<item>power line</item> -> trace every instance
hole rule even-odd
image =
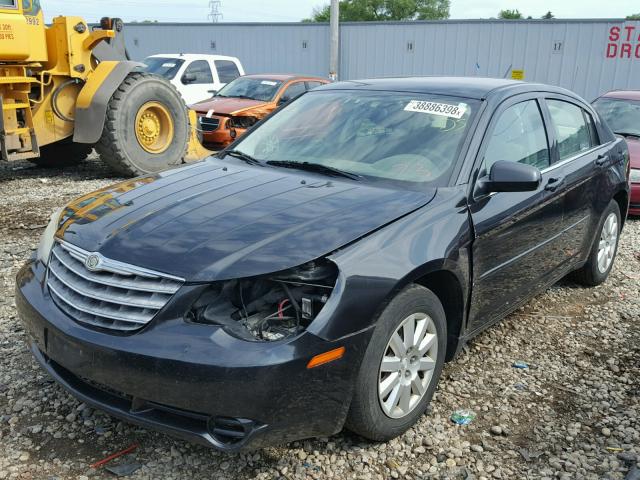
[[[213,23],[217,23],[223,18],[222,9],[221,11],[222,6],[222,2],[219,0],[211,0],[209,3],[210,12],[208,17]]]

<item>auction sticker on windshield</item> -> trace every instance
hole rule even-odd
[[[460,103],[456,105],[416,100],[411,100],[404,109],[406,111],[416,112],[444,116],[452,118],[459,119],[463,116],[468,106],[464,103]]]

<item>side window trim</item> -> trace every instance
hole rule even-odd
[[[584,109],[582,109],[583,116],[587,125],[589,133],[591,140],[591,147],[595,147],[600,145],[600,141],[593,117],[589,112]]]
[[[552,168],[555,164],[559,163],[559,155],[558,142],[552,118],[547,103],[548,96],[545,96],[538,99],[538,101],[543,117],[550,153],[550,165],[546,168],[541,170],[541,172],[545,172]]]
[[[214,83],[216,85],[218,85],[222,83],[219,77],[219,76],[216,64],[214,59],[209,59],[208,61],[210,69],[211,69],[213,77]]]

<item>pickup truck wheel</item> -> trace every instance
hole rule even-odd
[[[135,72],[128,75],[113,95],[108,104],[107,115],[101,139],[95,147],[102,158],[114,171],[125,176],[143,175],[158,172],[181,164],[187,151],[190,129],[186,106],[177,90],[167,81],[157,76],[139,72]]]
[[[410,285],[398,294],[389,304],[382,313],[364,357],[356,383],[354,395],[346,423],[348,429],[368,439],[376,441],[386,441],[396,437],[412,426],[424,413],[435,391],[444,364],[447,332],[446,318],[442,305],[434,293],[419,285]]]
[[[615,200],[611,200],[600,221],[593,244],[587,261],[584,266],[572,273],[571,277],[577,282],[587,286],[597,286],[604,282],[607,278],[613,266],[617,250],[621,226],[621,216],[619,206]]]
[[[47,168],[58,168],[76,165],[86,160],[93,149],[93,145],[74,143],[71,138],[68,138],[57,142],[40,147],[40,157],[29,159],[30,162],[40,167]]]

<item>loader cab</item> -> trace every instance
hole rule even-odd
[[[47,59],[45,29],[40,0],[0,0],[0,63],[41,61]]]

